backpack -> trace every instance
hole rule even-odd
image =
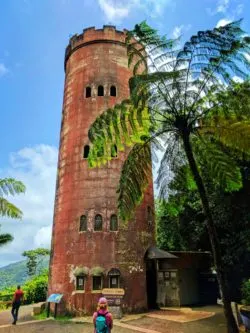
[[[108,327],[106,323],[106,316],[108,312],[104,313],[106,314],[102,314],[98,313],[95,324],[96,328],[96,333],[108,333],[109,331]]]

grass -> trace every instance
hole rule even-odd
[[[69,322],[72,318],[72,316],[70,315],[56,315],[58,316],[54,319],[57,321],[64,322]],[[39,320],[47,319],[47,311],[45,308],[39,315],[35,315],[34,318],[34,319]],[[50,316],[50,318],[54,318],[53,313],[51,313]]]

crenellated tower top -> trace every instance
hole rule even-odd
[[[87,45],[98,43],[110,43],[119,44],[125,46],[125,42],[126,34],[127,30],[125,29],[122,31],[116,30],[116,27],[112,25],[104,25],[102,29],[97,29],[94,27],[85,28],[81,34],[76,34],[71,37],[68,45],[66,49],[65,54],[64,66],[66,69],[66,65],[68,58],[69,60],[70,55],[78,49]]]

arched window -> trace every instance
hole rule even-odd
[[[85,145],[84,148],[83,154],[83,158],[88,158],[89,153],[90,149],[89,145]]]
[[[115,145],[114,144],[111,148],[111,157],[115,157],[113,158],[117,157],[117,146]]]
[[[80,224],[79,231],[86,231],[87,229],[87,217],[86,215],[82,215],[80,218]]]
[[[98,96],[104,96],[104,87],[100,85],[99,87],[98,85]]]
[[[99,214],[98,213],[95,217],[94,227],[94,231],[101,231],[102,229],[102,216]]]
[[[110,96],[116,96],[116,87],[115,86],[111,86],[110,89]]]
[[[148,224],[152,224],[153,222],[153,212],[151,207],[149,206],[147,206],[147,220]]]
[[[87,98],[91,97],[91,87],[86,87],[86,91],[85,96]]]
[[[115,215],[113,214],[110,219],[110,231],[117,231],[118,229],[118,222],[117,215]]]
[[[109,282],[109,288],[119,288],[120,286],[120,275],[121,275],[119,270],[115,268],[113,268],[108,272]]]

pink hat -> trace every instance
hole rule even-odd
[[[107,299],[105,297],[101,297],[98,302],[100,304],[107,304]]]

